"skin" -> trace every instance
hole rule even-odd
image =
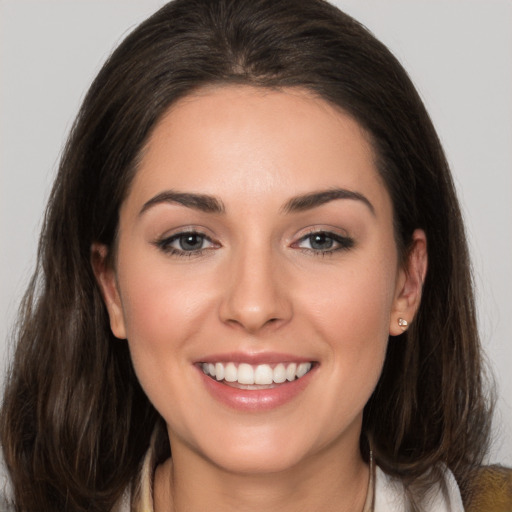
[[[362,412],[381,374],[389,335],[401,334],[398,317],[411,321],[418,307],[427,263],[425,234],[419,230],[414,233],[412,249],[404,268],[399,266],[393,231],[392,203],[377,170],[368,137],[356,122],[340,110],[302,90],[270,91],[246,86],[207,88],[176,103],[157,125],[148,142],[132,186],[120,210],[119,232],[114,269],[106,264],[107,247],[93,244],[93,265],[107,306],[114,335],[128,342],[137,375],[147,395],[167,423],[173,458],[158,468],[155,477],[155,510],[196,511],[212,509],[231,511],[362,510],[370,473],[359,452]],[[208,392],[194,363],[209,355],[230,352],[249,354],[280,352],[316,362],[306,388],[284,405],[265,411],[238,411],[217,401]],[[222,202],[224,212],[206,212],[171,201],[147,202],[168,190],[213,196]],[[360,194],[358,198],[335,199],[302,211],[287,211],[284,207],[293,197],[339,188]],[[168,252],[170,247],[183,251],[178,238],[163,247],[158,241],[195,229],[206,236],[202,251],[180,255]],[[344,248],[337,242],[312,246],[311,232],[328,232],[351,242]]]

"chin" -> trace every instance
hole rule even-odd
[[[230,473],[253,475],[261,475],[285,472],[292,469],[300,464],[303,460],[305,454],[298,451],[288,449],[284,450],[282,445],[269,450],[263,450],[256,445],[251,449],[242,449],[237,447],[221,454],[212,454],[212,462],[226,471]]]

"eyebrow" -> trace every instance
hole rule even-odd
[[[218,199],[212,196],[203,194],[176,192],[177,191],[167,190],[158,194],[146,202],[140,210],[139,215],[141,215],[149,209],[159,204],[166,203],[176,203],[186,207],[209,213],[225,213],[225,208],[222,202]]]
[[[339,188],[309,193],[291,198],[282,208],[282,212],[287,213],[301,212],[315,208],[332,201],[342,199],[346,199],[359,201],[366,205],[373,215],[375,215],[375,209],[369,200],[362,193]],[[149,209],[159,204],[166,203],[176,203],[186,207],[209,213],[225,213],[225,207],[221,200],[213,196],[203,194],[187,193],[168,190],[158,194],[146,202],[140,210],[139,215],[141,215]]]
[[[332,201],[342,199],[346,199],[359,201],[366,205],[373,215],[375,216],[375,209],[371,202],[361,193],[341,188],[332,189],[310,193],[292,198],[284,205],[283,210],[286,213],[300,212],[315,208]]]

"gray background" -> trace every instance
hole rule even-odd
[[[482,339],[498,382],[499,396],[491,460],[512,465],[512,140],[512,0],[346,0],[335,3],[361,21],[397,55],[418,87],[437,128],[451,164],[466,219],[475,271]],[[7,340],[19,301],[33,267],[41,217],[62,146],[84,93],[110,51],[139,22],[164,3],[160,0],[0,0],[0,359],[0,379],[11,350]]]

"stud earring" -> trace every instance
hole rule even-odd
[[[398,320],[398,324],[405,332],[406,328],[407,330],[408,324],[407,320],[403,319],[404,318],[399,318]]]

